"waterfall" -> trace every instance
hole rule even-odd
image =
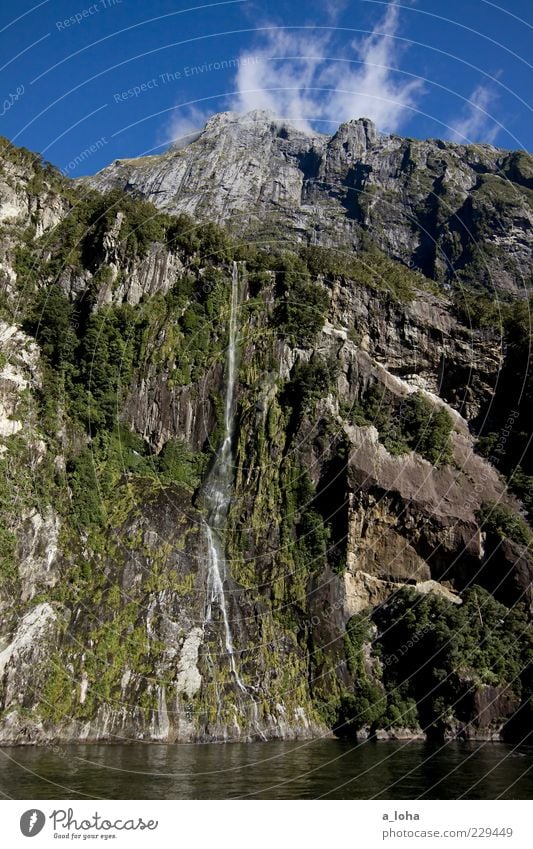
[[[213,605],[217,603],[222,616],[224,626],[225,646],[232,672],[241,691],[247,692],[236,667],[233,640],[224,588],[227,573],[225,556],[224,531],[231,498],[233,477],[233,459],[232,443],[234,423],[234,400],[236,376],[237,350],[237,312],[239,304],[239,267],[234,261],[232,271],[231,304],[229,326],[229,340],[226,361],[226,381],[224,411],[224,432],[222,444],[218,450],[204,490],[204,501],[208,512],[204,523],[208,550],[208,566],[205,623],[211,622]]]

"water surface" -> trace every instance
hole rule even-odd
[[[248,798],[279,799],[415,799],[420,798],[527,799],[533,796],[533,750],[492,743],[452,743],[442,746],[419,742],[368,742],[356,744],[334,740],[256,743],[247,744],[169,745],[135,743],[127,745],[72,745],[61,747],[0,747],[0,791],[4,797],[36,799],[43,798],[66,799],[84,798],[123,799],[228,799]]]

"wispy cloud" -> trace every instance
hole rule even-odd
[[[320,71],[324,64],[323,56],[327,54],[329,39],[315,34],[300,35],[274,26],[263,38],[262,46],[241,56],[241,61],[236,77],[236,87],[238,94],[231,100],[231,107],[237,112],[246,112],[257,109],[265,109],[274,112],[278,117],[290,120],[307,130],[311,130],[311,123],[322,120],[327,92],[317,90],[320,85]],[[339,118],[338,124],[344,119]]]
[[[206,111],[196,106],[192,105],[182,109],[178,109],[174,112],[170,121],[164,131],[164,135],[161,141],[162,145],[171,142],[178,147],[181,145],[185,146],[192,141],[205,124],[212,113]]]
[[[311,29],[297,31],[274,25],[266,29],[256,46],[240,55],[233,87],[237,93],[228,99],[229,108],[238,112],[247,112],[258,109],[270,110],[279,117],[309,132],[313,128],[332,133],[343,121],[361,117],[371,118],[383,132],[396,132],[411,115],[411,110],[415,110],[423,89],[421,80],[400,74],[398,68],[403,48],[394,37],[399,29],[399,9],[395,3],[390,3],[385,14],[368,35],[354,40],[341,52],[336,45],[334,34]],[[211,113],[197,108],[178,111],[169,129],[169,135],[175,141],[203,125]]]
[[[304,128],[323,125],[326,131],[351,118],[369,117],[384,131],[396,131],[409,116],[423,90],[421,81],[403,76],[397,72],[400,49],[394,38],[399,26],[399,10],[395,4],[390,4],[385,15],[368,36],[352,41],[348,49],[341,54],[335,49],[332,36],[308,32],[298,34],[274,26],[265,37],[262,45],[244,55],[236,77],[238,93],[230,105],[237,111],[249,111],[253,109],[270,109],[283,118],[295,122]]]
[[[491,86],[485,85],[479,85],[472,93],[459,118],[451,123],[452,129],[452,139],[457,142],[465,144],[479,141],[489,143],[494,142],[501,128],[496,122],[492,112],[497,95]]]
[[[328,0],[326,4],[322,0],[318,0],[314,5],[318,6],[318,11],[322,20],[328,24],[337,24],[343,14],[349,6],[351,0]]]

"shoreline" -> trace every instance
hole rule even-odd
[[[409,744],[418,743],[441,746],[453,743],[466,744],[488,743],[506,745],[528,745],[527,739],[505,739],[494,734],[467,736],[458,734],[446,736],[441,740],[429,737],[425,734],[399,735],[391,734],[383,735],[375,734],[351,738],[339,737],[332,733],[318,736],[306,735],[280,737],[273,736],[266,739],[262,737],[243,739],[234,738],[189,741],[144,739],[76,738],[61,739],[16,741],[0,739],[0,749],[7,748],[33,749],[40,748],[54,750],[59,750],[72,746],[108,746],[112,747],[119,746],[181,747],[231,746],[236,745],[249,746],[259,744],[263,745],[284,743],[305,744],[336,742],[359,746],[364,743],[379,745],[385,743]]]

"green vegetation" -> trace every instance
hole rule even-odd
[[[442,407],[433,404],[420,393],[416,392],[408,396],[400,403],[396,402],[393,397],[377,384],[373,384],[356,404],[345,408],[343,412],[354,424],[362,426],[371,424],[375,426],[385,447],[391,454],[401,454],[413,449],[436,467],[452,462],[452,451],[450,438],[453,428],[453,422],[448,412]]]
[[[334,360],[326,360],[315,352],[309,361],[299,360],[296,364],[290,380],[286,386],[283,399],[293,410],[299,418],[305,413],[312,411],[317,403],[322,399],[333,389],[338,370],[338,362]]]
[[[517,466],[509,475],[509,486],[514,495],[521,501],[530,525],[533,521],[533,475],[526,475],[521,467]]]
[[[520,201],[525,201],[529,203],[533,206],[533,192],[525,186],[517,186],[507,179],[496,174],[485,173],[479,177],[478,186],[476,193],[476,198],[490,201],[490,208],[493,207],[497,215],[502,215],[509,206],[514,206]]]
[[[450,723],[460,723],[468,717],[471,694],[484,685],[507,687],[518,698],[527,696],[529,671],[533,656],[533,630],[524,611],[516,607],[510,611],[480,587],[474,587],[463,593],[463,603],[459,606],[435,595],[421,596],[411,589],[402,589],[375,611],[373,617],[379,631],[376,647],[383,665],[383,679],[389,701],[399,696],[416,701],[420,726],[440,736]]]
[[[303,250],[302,255],[312,276],[322,275],[329,280],[339,277],[353,280],[398,302],[405,303],[413,300],[418,290],[428,290],[438,295],[437,286],[421,274],[408,268],[400,263],[390,259],[375,247],[355,253],[312,246]]]
[[[307,577],[310,573],[320,571],[325,565],[329,531],[315,505],[315,489],[306,470],[287,457],[280,471],[280,487],[283,503],[280,513],[280,541],[285,567],[295,571],[299,575]]]
[[[193,456],[180,442],[169,443],[158,458],[152,457],[149,445],[120,424],[120,412],[135,375],[143,368],[153,367],[169,373],[169,383],[186,384],[203,377],[208,367],[222,358],[226,341],[212,322],[228,308],[229,276],[217,268],[207,269],[199,289],[197,279],[189,273],[180,278],[166,295],[156,295],[135,309],[127,304],[100,307],[97,311],[92,310],[93,299],[90,291],[73,303],[57,283],[45,283],[58,269],[58,264],[73,259],[73,242],[67,242],[45,260],[39,257],[39,245],[32,255],[24,254],[25,264],[18,267],[21,281],[31,268],[31,283],[23,327],[40,343],[44,362],[44,387],[40,398],[42,425],[51,441],[60,424],[59,416],[66,416],[73,435],[71,452],[67,457],[67,479],[72,495],[71,513],[81,526],[96,526],[105,521],[107,499],[123,475],[139,475],[164,484],[178,482],[193,490],[198,484],[207,459],[204,455]],[[139,255],[154,238],[161,238],[162,220],[154,220],[143,226],[145,215],[153,208],[129,199],[121,205],[124,248]],[[101,223],[110,212],[100,198],[100,205],[91,215],[95,223],[86,233],[84,245],[77,245],[77,261],[82,262],[88,238],[95,252],[111,220]],[[203,250],[213,249],[217,235],[207,228],[198,243]],[[175,243],[186,231],[186,221],[175,222],[172,238]],[[112,207],[115,216],[118,199]]]
[[[510,490],[523,502],[529,521],[533,521],[533,455],[531,439],[531,418],[533,407],[533,370],[530,365],[533,350],[532,315],[533,302],[525,299],[511,302],[500,302],[478,293],[461,293],[458,297],[458,312],[468,305],[465,321],[470,317],[472,323],[482,328],[492,329],[495,341],[503,343],[504,361],[491,397],[485,409],[481,411],[479,418],[483,428],[479,436],[477,449],[493,463],[507,478]]]
[[[409,447],[416,451],[434,465],[441,465],[451,462],[452,456],[450,441],[450,436],[453,429],[453,422],[447,410],[428,401],[421,393],[415,392],[403,401],[399,409],[399,424],[401,435]]]
[[[17,574],[16,555],[16,536],[12,531],[3,526],[0,526],[0,585],[7,581],[15,579]]]
[[[383,691],[377,683],[365,678],[356,680],[352,693],[346,693],[341,696],[333,728],[337,735],[343,737],[353,737],[361,728],[375,726],[383,716],[385,704],[385,699]]]
[[[371,643],[371,623],[368,614],[363,613],[352,616],[346,626],[346,633],[344,639],[346,657],[349,673],[355,676],[360,677],[366,674],[364,659],[364,649],[365,643]]]
[[[317,335],[323,326],[329,305],[329,298],[326,289],[318,284],[311,282],[308,268],[304,261],[296,255],[284,252],[275,266],[279,281],[279,301],[274,314],[274,323],[277,330],[293,344],[302,347],[311,347]]]
[[[72,611],[72,633],[66,627],[58,650],[44,671],[40,713],[52,721],[93,718],[100,704],[119,705],[125,699],[120,683],[125,671],[133,677],[128,699],[148,714],[155,706],[156,686],[165,685],[170,706],[177,659],[170,665],[156,636],[172,607],[184,606],[183,622],[202,612],[187,534],[199,533],[186,518],[220,435],[223,402],[216,390],[224,365],[232,261],[245,262],[251,296],[242,309],[247,334],[239,385],[235,496],[229,513],[227,540],[233,578],[260,621],[256,654],[275,682],[269,692],[289,706],[309,704],[308,684],[317,670],[313,695],[337,733],[352,735],[362,728],[423,727],[437,731],[466,714],[467,695],[472,687],[509,685],[518,699],[529,697],[525,670],[531,659],[531,632],[521,611],[508,611],[480,589],[465,593],[463,606],[402,590],[372,614],[351,617],[343,638],[324,648],[311,626],[300,627],[308,613],[310,591],[327,568],[340,573],[345,569],[349,482],[349,442],[322,400],[335,389],[338,364],[313,349],[328,314],[332,281],[368,287],[385,303],[410,301],[419,289],[433,290],[432,283],[372,248],[355,254],[312,247],[292,251],[238,244],[220,227],[162,213],[149,204],[117,190],[103,195],[72,187],[34,155],[6,147],[6,155],[32,168],[29,192],[58,191],[71,211],[54,230],[37,240],[32,226],[21,235],[16,262],[24,328],[40,344],[43,386],[32,391],[38,407],[30,424],[48,449],[38,463],[22,437],[9,437],[0,464],[3,480],[0,501],[0,582],[17,597],[16,520],[29,509],[52,504],[63,518],[59,582],[41,597]],[[353,424],[375,424],[383,444],[394,455],[414,450],[436,466],[452,462],[452,418],[417,391],[401,402],[374,383],[345,415]],[[186,405],[201,397],[213,427],[203,451],[195,453],[183,439],[171,438],[161,448],[161,432],[144,437],[130,428],[142,403],[158,405],[172,421],[175,396],[183,386]],[[179,255],[181,270],[167,294],[145,295],[137,306],[119,302],[118,291],[155,243]],[[527,306],[503,305],[506,362],[502,393],[518,391],[530,340]],[[498,506],[487,505],[477,518],[490,533],[528,543],[529,531],[519,516]],[[220,693],[228,706],[228,721],[235,722],[227,663],[221,662],[202,690],[202,712],[215,724]],[[165,500],[180,503],[175,524],[182,520],[188,531],[157,543],[158,534],[146,532]],[[489,297],[468,295],[463,304],[484,331],[501,315]],[[533,506],[533,468],[527,458],[511,479],[527,507]],[[284,386],[278,369],[281,340],[302,349]],[[483,445],[494,451],[501,421],[496,411]],[[246,682],[262,667],[243,650],[242,667]],[[529,421],[522,411],[517,418],[517,445],[523,445]],[[514,436],[502,456],[501,467],[511,471]],[[158,383],[155,399],[138,387],[152,387],[154,376]],[[153,606],[155,592],[176,594]],[[265,716],[273,710],[265,697],[258,710]],[[529,375],[520,397],[531,400]],[[82,704],[79,691],[80,679],[89,684]]]
[[[156,467],[161,483],[178,483],[193,491],[198,487],[205,472],[207,463],[207,454],[194,454],[185,442],[174,438],[166,443],[157,458]]]
[[[453,293],[453,303],[456,316],[465,326],[475,329],[488,329],[502,332],[509,313],[509,304],[500,299],[496,299],[483,291],[477,291],[471,287],[460,286]]]
[[[524,151],[518,150],[511,153],[510,154],[504,166],[504,170],[509,179],[517,183],[530,189],[533,189],[533,163],[531,155]]]
[[[71,714],[74,700],[74,682],[72,676],[65,667],[64,662],[60,652],[55,652],[48,662],[48,673],[45,677],[44,685],[40,694],[40,712],[44,718],[56,722],[60,722]]]
[[[344,640],[348,670],[353,679],[352,688],[341,693],[336,704],[333,725],[336,735],[343,737],[354,737],[361,728],[368,728],[372,730],[392,727],[417,728],[419,724],[415,699],[398,689],[387,692],[379,678],[376,654],[379,655],[379,648],[372,653],[372,647],[376,645],[373,637],[376,626],[372,623],[371,612],[354,615],[347,624]]]
[[[49,162],[43,160],[42,155],[21,147],[14,146],[6,137],[0,136],[0,169],[6,161],[29,172],[29,177],[27,189],[31,197],[41,196],[49,190],[63,194],[68,194],[70,190],[68,180],[62,176],[58,169]]]
[[[510,507],[504,504],[484,504],[476,516],[482,530],[490,534],[494,534],[502,539],[508,538],[522,545],[527,545],[531,540],[531,531],[523,517]]]
[[[328,542],[330,537],[330,532],[315,504],[316,491],[306,470],[299,469],[296,476],[294,495],[295,514],[286,518],[295,520],[296,544],[294,550],[295,565],[306,573],[310,571],[318,571],[325,567]]]
[[[142,259],[154,243],[165,244],[170,250],[184,254],[191,269],[206,263],[221,263],[229,261],[233,252],[229,239],[225,231],[215,225],[197,225],[186,215],[170,216],[160,212],[150,203],[127,194],[118,189],[102,194],[86,188],[82,190],[69,187],[63,193],[70,206],[68,213],[53,229],[37,240],[32,229],[23,235],[22,243],[17,251],[16,264],[20,288],[32,292],[38,284],[56,282],[68,269],[80,275],[85,268],[95,274],[95,283],[102,282],[110,275],[106,262],[112,259],[125,266],[135,258]],[[113,234],[113,258],[107,255],[106,239]],[[84,295],[84,309],[90,308],[93,292]]]

